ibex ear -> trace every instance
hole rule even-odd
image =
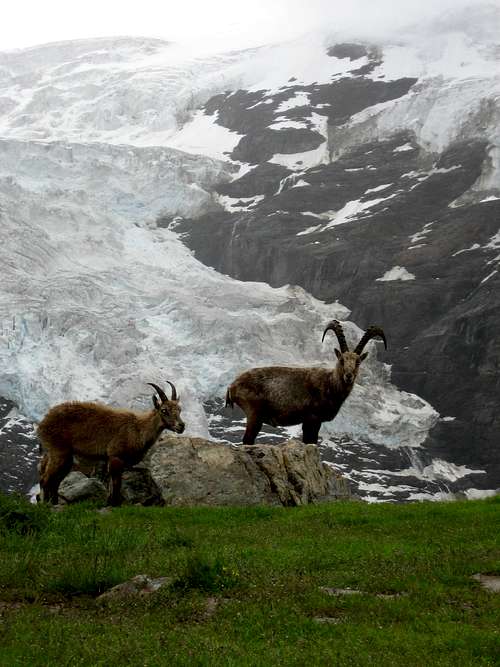
[[[160,404],[156,396],[154,394],[152,398],[155,409],[158,410],[160,409]]]
[[[361,362],[365,360],[367,358],[368,354],[368,352],[366,352],[360,355],[360,360]]]
[[[336,355],[337,359],[340,359],[342,355],[340,351],[336,348],[334,348],[334,351]]]

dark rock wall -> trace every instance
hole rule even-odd
[[[295,153],[316,148],[315,131],[269,130],[279,103],[297,91],[309,93],[310,106],[292,108],[280,115],[307,121],[312,111],[327,115],[330,127],[337,126],[362,109],[406,94],[416,80],[373,81],[356,70],[353,78],[341,78],[328,85],[305,87],[292,85],[266,105],[264,92],[217,96],[206,105],[209,112],[218,111],[220,124],[245,134],[231,157],[259,164],[252,171],[220,188],[220,193],[237,198],[264,195],[264,199],[235,213],[217,212],[179,225],[185,240],[201,261],[240,280],[265,281],[272,285],[297,284],[324,301],[338,300],[352,310],[351,319],[362,327],[374,322],[383,325],[389,337],[389,350],[383,359],[392,364],[392,380],[402,389],[419,394],[451,421],[439,422],[426,443],[429,452],[460,464],[487,467],[482,487],[495,488],[500,478],[499,341],[500,310],[499,301],[498,247],[486,247],[500,227],[500,200],[455,204],[477,181],[488,158],[488,145],[479,138],[452,144],[440,155],[431,155],[419,147],[412,132],[401,132],[386,140],[358,144],[333,161],[294,175],[289,168],[268,162],[272,153]],[[359,212],[342,224],[328,224],[348,202],[359,201]],[[394,267],[402,267],[415,279],[383,281],[379,279]],[[341,44],[342,57],[360,57],[361,51]],[[371,53],[372,65],[378,55]]]

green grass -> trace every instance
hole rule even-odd
[[[299,508],[116,508],[104,515],[89,505],[72,506],[59,513],[27,505],[19,499],[0,497],[0,666],[75,665],[333,665],[473,666],[500,665],[500,595],[483,590],[470,576],[477,572],[500,575],[500,499],[439,504],[369,505],[361,503],[335,503]],[[171,584],[147,598],[98,603],[95,598],[101,592],[138,574],[169,577]],[[356,588],[367,594],[331,597],[321,587]],[[401,594],[392,598],[377,598],[378,593]]]

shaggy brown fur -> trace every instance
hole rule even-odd
[[[243,444],[253,444],[264,423],[274,426],[286,426],[302,424],[303,443],[317,443],[321,422],[333,420],[351,391],[358,374],[360,363],[367,357],[367,353],[361,354],[363,348],[370,339],[379,336],[387,347],[384,332],[378,327],[369,327],[353,352],[348,350],[340,323],[335,320],[328,324],[323,334],[323,340],[327,330],[332,330],[336,333],[341,349],[335,351],[338,361],[335,369],[311,368],[271,367],[255,368],[241,374],[230,386],[226,395],[226,405],[233,407],[235,402],[246,413],[247,423]]]
[[[124,467],[134,465],[139,462],[165,429],[183,433],[185,425],[180,416],[181,410],[174,386],[170,383],[172,387],[172,400],[168,399],[164,392],[153,384],[162,402],[153,396],[154,409],[147,412],[136,412],[88,402],[69,402],[58,405],[50,409],[38,426],[38,435],[45,453],[40,465],[40,482],[42,499],[57,504],[59,484],[71,469],[74,455],[88,459],[107,460],[111,478],[112,488],[109,500],[111,504],[116,505],[121,503],[121,480]]]

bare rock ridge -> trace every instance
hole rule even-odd
[[[293,440],[277,445],[238,446],[199,438],[177,437],[168,436],[161,439],[152,449],[143,464],[123,475],[123,499],[128,503],[159,504],[182,506],[202,505],[211,506],[245,506],[254,505],[295,506],[324,501],[350,498],[348,483],[329,466],[320,461],[318,447]],[[89,498],[90,480],[80,472],[72,471],[61,484],[60,496],[63,502],[74,502]],[[95,479],[97,492],[96,499],[103,500],[101,485]]]

